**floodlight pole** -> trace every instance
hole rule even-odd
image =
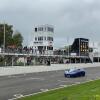
[[[80,56],[80,37],[79,39],[79,58]]]
[[[69,56],[69,37],[67,37],[67,41],[68,47],[68,58]]]
[[[5,32],[6,34],[5,30],[6,32],[5,27],[5,21],[4,24],[4,42],[3,46],[4,44],[3,49],[4,54],[5,52]]]

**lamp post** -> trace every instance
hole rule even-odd
[[[69,56],[69,37],[67,37],[67,42],[68,48],[67,52],[68,50],[68,58]]]
[[[3,30],[3,54],[4,52],[5,53],[5,33],[6,33],[5,27],[5,23],[4,21]],[[5,54],[4,55],[3,58],[4,56],[4,66],[6,66],[5,55]]]
[[[79,37],[79,58],[81,56],[80,53],[80,42],[81,42]]]
[[[92,58],[92,64],[94,61],[94,52],[95,46],[93,41],[93,47]]]
[[[67,37],[67,46],[68,44],[67,53],[68,53],[67,56],[68,58],[68,62],[71,63],[70,51],[69,41],[69,37]]]
[[[3,46],[3,53],[5,53],[5,32],[6,34],[5,30],[6,32],[5,27],[5,21],[4,24],[4,37],[3,41],[4,39],[3,43],[4,41]]]

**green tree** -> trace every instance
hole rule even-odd
[[[23,38],[20,32],[19,31],[15,31],[15,33],[14,33],[12,41],[15,46],[16,44],[16,47],[18,47],[22,46],[23,40]]]
[[[13,35],[13,26],[12,25],[4,24],[0,24],[0,47],[3,47],[4,43],[4,28],[5,28],[5,47],[6,47],[14,45],[17,47],[22,46],[23,38],[20,32],[19,31],[15,31]],[[5,27],[4,27],[4,26],[5,26]]]
[[[14,27],[12,25],[4,24],[0,24],[0,47],[3,46],[4,42],[4,28],[5,28],[5,47],[6,47],[10,44],[9,41],[12,37],[13,31],[12,27]],[[4,27],[4,26],[5,26],[5,27]]]

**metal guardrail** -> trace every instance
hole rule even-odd
[[[97,52],[93,53],[93,56],[96,57],[100,57],[100,52]]]
[[[61,57],[74,58],[88,58],[88,56],[72,56],[64,55],[60,55],[48,54],[40,54],[32,53],[34,54],[30,53],[0,53],[1,56],[6,56],[4,55],[8,56],[6,55],[15,56],[32,56],[43,57],[47,56],[48,57]]]
[[[94,57],[100,57],[100,52],[93,52],[95,53],[90,53],[89,56]]]

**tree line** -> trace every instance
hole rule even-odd
[[[7,47],[16,47],[17,49],[18,47],[22,47],[22,43],[23,43],[23,37],[19,31],[16,31],[14,32],[12,28],[14,27],[12,25],[8,25],[8,24],[0,24],[0,47],[3,47],[4,46],[4,32],[5,32],[5,48],[7,48]],[[5,29],[4,29],[5,28]],[[4,31],[5,30],[5,31]]]

